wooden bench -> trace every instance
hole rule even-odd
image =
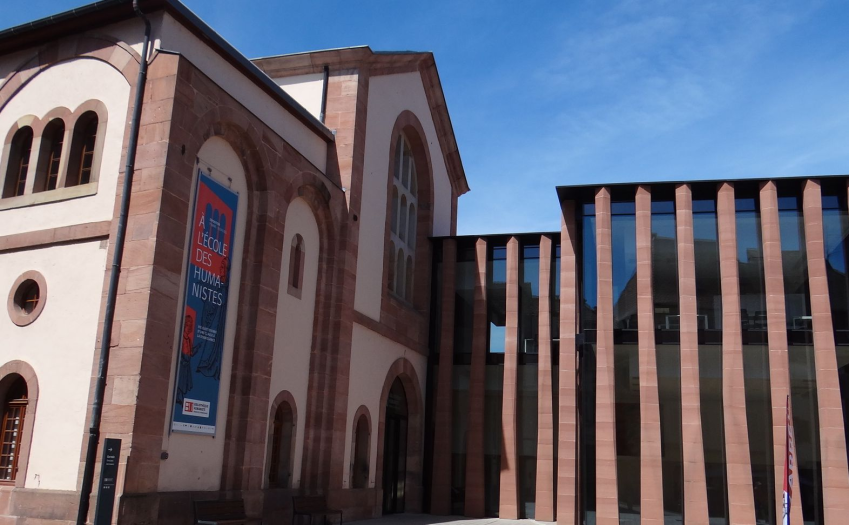
[[[293,524],[297,516],[305,516],[309,517],[309,523],[312,525],[313,517],[322,516],[326,524],[328,515],[338,515],[339,520],[338,525],[342,525],[342,510],[331,509],[327,506],[327,502],[325,496],[293,496]]]
[[[244,504],[243,499],[237,499],[233,500],[218,500],[194,501],[195,524],[200,525],[233,525],[251,523],[261,523],[261,519],[257,518],[248,518],[245,513]]]

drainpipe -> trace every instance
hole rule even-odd
[[[150,22],[141,11],[137,0],[133,0],[133,7],[136,14],[145,24],[144,39],[136,86],[136,91],[130,131],[120,212],[118,222],[108,291],[106,301],[104,323],[101,339],[99,370],[93,400],[90,425],[76,525],[85,525],[89,508],[89,502],[93,484],[95,462],[98,445],[102,412],[115,310],[115,305],[123,253],[135,160],[137,151],[140,119],[148,65],[147,58],[150,43],[151,27]]]
[[[322,96],[320,114],[319,118],[322,124],[324,124],[326,115],[327,96],[329,76],[329,66],[324,64],[323,69],[323,79]]]

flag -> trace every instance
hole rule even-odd
[[[790,513],[792,496],[793,474],[793,452],[794,448],[793,437],[793,430],[788,394],[787,399],[786,422],[786,444],[784,470],[783,501],[783,514],[782,525],[790,525]]]

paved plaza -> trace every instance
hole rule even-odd
[[[494,518],[470,519],[457,516],[439,516],[424,514],[395,514],[372,519],[357,521],[347,525],[434,525],[438,524],[443,525],[522,525],[549,524],[554,523],[526,519],[518,520],[514,520]]]

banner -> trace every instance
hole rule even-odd
[[[209,435],[215,434],[230,277],[232,247],[235,240],[235,224],[239,196],[199,170],[190,236],[183,316],[177,368],[172,424],[172,431]]]
[[[793,452],[794,448],[793,437],[793,431],[789,401],[789,396],[787,396],[786,427],[786,444],[784,470],[783,501],[783,514],[782,525],[790,525],[790,514],[792,495],[793,473]]]

